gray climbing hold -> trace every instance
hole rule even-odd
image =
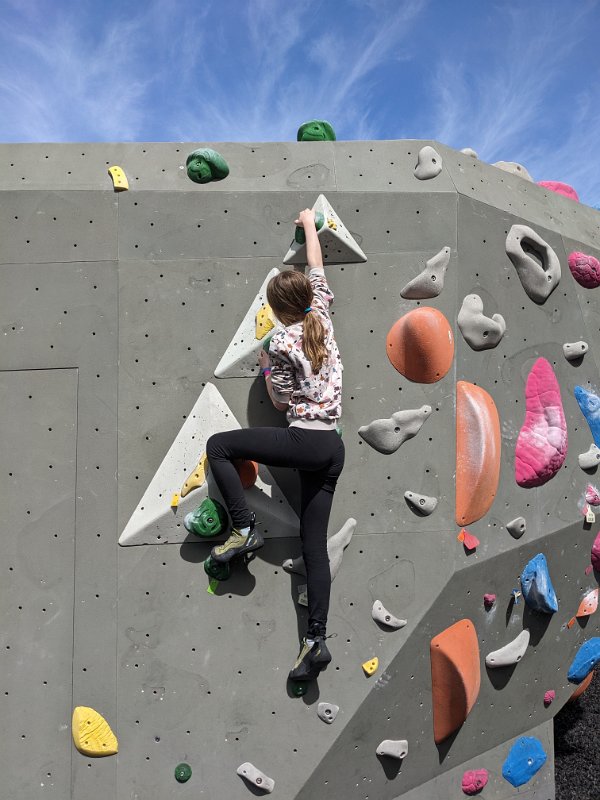
[[[408,753],[408,744],[407,740],[392,740],[386,739],[379,744],[376,750],[376,754],[379,756],[385,756],[397,759],[404,759]]]
[[[515,664],[521,660],[527,649],[530,638],[530,632],[524,629],[516,638],[501,648],[486,655],[486,665],[491,668],[503,667]]]
[[[392,454],[407,440],[416,436],[425,421],[431,413],[432,407],[427,404],[418,409],[412,409],[396,412],[390,418],[376,420],[368,425],[359,428],[358,433],[366,442],[379,452],[383,454]]]
[[[408,503],[423,515],[429,515],[434,511],[438,503],[437,498],[416,493],[409,491],[405,491],[404,496]]]
[[[439,295],[443,289],[444,283],[445,273],[449,263],[451,252],[450,246],[445,246],[436,254],[426,262],[425,268],[414,278],[404,286],[400,293],[403,298],[410,299],[426,299],[433,298]]]
[[[356,527],[357,523],[354,518],[349,518],[339,531],[328,539],[327,544],[327,548],[329,560],[331,580],[334,580],[340,567],[344,550],[348,545]],[[306,570],[303,557],[300,556],[294,559],[288,559],[282,563],[283,568],[287,571],[306,576]]]
[[[550,245],[528,226],[516,224],[511,227],[506,240],[506,253],[515,267],[519,278],[527,295],[536,303],[543,304],[559,283],[561,276],[561,268],[559,258]],[[538,258],[531,255],[532,251]]]
[[[398,629],[403,627],[407,624],[407,620],[398,618],[391,614],[387,610],[380,601],[376,600],[373,605],[372,610],[372,618],[376,621],[391,628]]]
[[[526,527],[526,520],[522,517],[518,517],[508,522],[506,527],[510,534],[513,538],[518,539],[525,533]]]
[[[581,469],[586,470],[597,467],[600,462],[600,449],[593,442],[586,452],[578,455],[578,462]]]
[[[478,159],[479,158],[477,152],[473,149],[469,147],[461,148],[460,152],[464,154],[472,157],[476,159]]]
[[[308,607],[307,584],[302,584],[297,587],[298,596],[297,601],[300,606]]]
[[[588,351],[588,343],[582,341],[571,343],[567,343],[563,344],[563,354],[568,361],[576,361],[584,356]]]
[[[533,182],[533,178],[524,166],[516,162],[499,161],[492,164],[494,166],[502,170],[523,178],[529,181]]]
[[[420,180],[427,180],[435,177],[442,171],[442,158],[432,146],[428,145],[420,149],[418,156],[418,161],[414,171],[414,176]]]
[[[496,347],[504,335],[506,328],[505,319],[499,314],[495,314],[490,318],[483,315],[483,302],[477,294],[472,294],[465,297],[458,315],[457,322],[463,336],[472,349],[479,351]]]
[[[335,719],[339,711],[339,706],[325,702],[319,702],[317,709],[317,713],[320,719],[327,723],[327,724],[331,724]]]
[[[267,776],[250,762],[245,762],[236,769],[238,775],[239,775],[266,793],[272,793],[275,784],[274,780]]]

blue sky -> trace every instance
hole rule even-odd
[[[0,142],[124,141],[259,141],[294,140],[299,124],[313,117],[331,120],[339,139],[434,138],[456,148],[473,147],[484,161],[518,161],[528,168],[535,180],[562,180],[575,186],[584,202],[600,206],[600,0],[497,0],[212,0],[0,0]]]

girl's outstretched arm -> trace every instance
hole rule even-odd
[[[307,261],[308,268],[319,267],[323,267],[322,253],[319,239],[317,234],[315,222],[315,214],[313,210],[309,209],[305,209],[300,212],[298,219],[294,223],[300,225],[304,228],[306,241]]]

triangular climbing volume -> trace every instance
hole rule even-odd
[[[325,196],[321,193],[313,206],[323,257],[324,264],[333,263],[348,263],[367,262],[367,257],[341,220]],[[283,260],[283,264],[306,264],[306,246],[304,242],[303,231],[300,229]]]
[[[171,507],[171,499],[175,493],[180,494],[182,486],[198,462],[209,437],[213,434],[229,430],[237,430],[241,427],[215,386],[209,382],[203,390],[129,520],[119,539],[121,545],[159,544],[199,540],[196,536],[188,533],[183,524],[184,514],[197,508],[207,496],[224,502],[208,471],[207,480],[180,499],[176,508]],[[256,484],[246,492],[249,507],[254,511],[261,524],[261,533],[267,538],[297,536],[299,529],[298,518],[265,466],[260,465]]]
[[[262,308],[265,321],[270,315],[263,312],[267,302],[266,297],[267,286],[272,277],[279,273],[278,269],[274,267],[268,274],[239,327],[216,368],[214,373],[216,378],[241,377],[256,377],[258,373],[258,355],[268,330],[262,328],[268,327],[257,322],[257,316]]]

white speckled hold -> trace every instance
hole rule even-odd
[[[327,724],[331,724],[335,719],[339,711],[339,706],[325,702],[319,702],[317,709],[317,713],[320,719],[327,723]]]
[[[305,607],[308,607],[307,584],[302,584],[297,586],[298,597],[297,600],[298,604]]]
[[[275,784],[274,780],[266,775],[249,762],[245,762],[237,768],[237,774],[245,779],[252,784],[266,793],[270,793],[273,791]]]
[[[379,600],[376,600],[373,605],[372,610],[372,618],[376,621],[391,628],[398,629],[403,627],[407,624],[407,620],[397,618],[388,611]]]
[[[513,538],[518,539],[525,533],[526,529],[526,520],[522,517],[517,517],[509,522],[506,526],[507,530]]]
[[[499,169],[518,176],[533,183],[533,178],[524,166],[516,162],[499,161],[491,164]]]
[[[581,469],[588,470],[598,466],[600,462],[600,449],[593,442],[587,451],[578,455],[578,462]]]
[[[561,267],[559,259],[556,253],[550,245],[530,227],[520,224],[516,224],[511,227],[507,236],[505,245],[507,254],[516,269],[520,281],[527,295],[536,303],[543,304],[559,283],[561,276]],[[535,257],[530,254],[533,250]]]
[[[329,559],[331,580],[334,580],[340,567],[344,550],[348,545],[356,527],[357,523],[354,518],[349,518],[339,531],[329,538],[327,542],[327,548]],[[292,559],[286,559],[283,563],[283,569],[290,572],[306,576],[306,569],[303,556]]]
[[[476,151],[470,147],[466,147],[461,149],[460,152],[473,158],[478,159],[479,157]]]
[[[368,444],[380,453],[388,455],[394,453],[405,441],[416,436],[426,419],[431,415],[432,407],[427,404],[418,409],[409,409],[394,413],[391,418],[375,420],[369,424],[358,429],[358,433]]]
[[[477,351],[493,348],[497,346],[503,337],[506,330],[506,324],[503,316],[497,313],[490,318],[483,314],[483,302],[477,294],[472,294],[465,297],[457,318],[458,325],[465,340],[471,348]]]
[[[439,295],[443,289],[444,283],[445,273],[449,263],[451,252],[450,246],[444,246],[441,250],[427,261],[424,270],[403,287],[400,293],[403,298],[410,299],[427,299],[435,297]]]
[[[420,180],[426,180],[434,178],[441,172],[443,164],[442,159],[438,152],[432,146],[428,145],[420,149],[418,156],[418,161],[414,171],[414,176]]]
[[[588,344],[583,341],[578,341],[576,342],[563,344],[563,354],[568,361],[576,361],[582,358],[588,351]]]
[[[392,740],[386,739],[379,744],[376,750],[376,754],[379,756],[385,756],[401,760],[405,758],[408,753],[408,744],[407,740]]]
[[[428,515],[432,513],[437,506],[438,502],[437,498],[420,494],[411,491],[407,491],[403,494],[409,504],[423,515]]]
[[[522,658],[526,651],[530,640],[530,632],[524,629],[516,638],[503,647],[488,654],[485,659],[487,667],[494,668],[508,666],[518,663]]]

